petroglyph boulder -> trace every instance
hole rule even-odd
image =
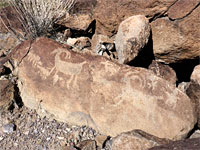
[[[148,19],[145,16],[141,15],[137,15],[128,18],[122,22],[119,26],[118,32],[117,32],[115,40],[117,55],[118,53],[118,62],[122,64],[128,63],[133,60],[144,47],[147,43],[150,35],[150,27]]]
[[[63,47],[58,43],[52,40],[45,38],[39,38],[34,41],[27,41],[18,46],[16,53],[12,56],[16,67],[16,75],[18,75],[18,84],[24,104],[29,107],[33,108],[42,113],[51,115],[58,120],[78,125],[87,125],[96,129],[106,135],[116,136],[121,133],[135,129],[140,129],[146,132],[161,138],[178,139],[185,137],[192,128],[196,122],[192,104],[186,95],[163,79],[156,76],[151,72],[145,69],[131,67],[114,63],[106,58],[101,56],[94,56],[87,54],[81,54],[70,51]]]

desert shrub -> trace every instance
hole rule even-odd
[[[73,6],[75,2],[75,0],[7,0],[9,4],[14,8],[19,15],[19,19],[21,23],[26,34],[26,38],[35,38],[41,36],[46,36],[53,31],[53,25],[70,10]]]
[[[4,1],[2,1],[0,0],[0,9],[5,7],[8,6],[8,5],[9,4]]]

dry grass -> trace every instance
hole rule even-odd
[[[5,0],[16,10],[20,17],[18,18],[22,24],[25,31],[27,33],[25,39],[34,38],[41,36],[46,36],[53,31],[53,25],[70,10],[73,6],[75,2],[75,0]]]
[[[8,3],[2,0],[0,0],[0,9],[5,7],[8,6]]]

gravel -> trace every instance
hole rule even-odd
[[[95,140],[96,135],[100,135],[96,131],[91,128],[84,126],[69,126],[68,124],[56,121],[56,120],[49,119],[45,117],[41,117],[34,111],[24,106],[20,108],[15,107],[14,106],[12,110],[8,110],[4,108],[0,108],[0,145],[1,149],[6,150],[13,150],[11,149],[18,150],[62,150],[63,147],[76,145],[83,141],[88,140]]]

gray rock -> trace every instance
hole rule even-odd
[[[127,63],[133,60],[147,43],[150,35],[150,27],[148,19],[145,16],[141,15],[138,15],[130,17],[122,22],[119,26],[118,32],[117,32],[115,40],[116,48],[118,56],[118,62],[122,64]]]
[[[6,133],[11,133],[15,131],[16,127],[16,125],[14,123],[10,123],[5,125],[1,128],[3,128],[3,132]]]

